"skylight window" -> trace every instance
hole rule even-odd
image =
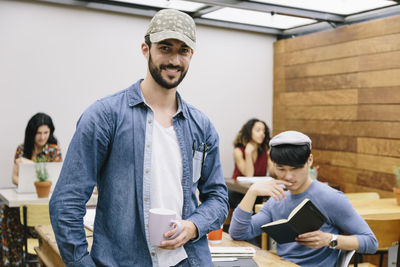
[[[136,4],[160,8],[170,8],[188,12],[194,12],[201,8],[205,6],[204,4],[191,2],[190,1],[176,0],[118,0],[118,2],[122,2]]]
[[[394,1],[386,0],[332,0],[328,1],[324,0],[264,0],[249,0],[252,2],[257,2],[273,4],[284,6],[300,8],[326,12],[338,14],[343,15],[347,15],[361,12],[373,9],[379,8],[396,4]]]
[[[315,23],[315,20],[295,17],[276,14],[272,15],[269,13],[247,10],[234,8],[224,8],[211,12],[202,16],[204,18],[226,21],[260,26],[277,28],[282,29],[287,29],[308,24]]]

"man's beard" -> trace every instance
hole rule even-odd
[[[175,66],[171,64],[167,65],[165,65],[161,64],[159,68],[156,67],[152,60],[151,54],[149,54],[148,68],[154,80],[161,86],[167,89],[171,89],[176,87],[181,83],[185,76],[187,72],[187,70],[185,71],[183,67],[178,65],[179,66]],[[174,82],[169,82],[162,77],[161,72],[162,70],[168,68],[172,68],[176,69],[180,71],[180,76],[178,80]]]

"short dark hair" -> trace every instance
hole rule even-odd
[[[308,145],[301,145],[281,144],[283,145],[272,146],[269,153],[272,161],[277,164],[282,165],[286,165],[291,166],[297,168],[303,168],[308,159],[310,155],[311,151]]]
[[[148,46],[150,49],[151,47],[151,43],[149,35],[146,35],[144,38],[145,42]]]
[[[25,134],[24,142],[23,157],[27,158],[28,159],[32,159],[32,155],[34,147],[35,139],[36,134],[39,127],[43,125],[47,125],[48,126],[50,130],[50,134],[48,139],[47,144],[57,144],[57,140],[54,136],[53,134],[55,129],[54,125],[50,116],[44,113],[37,113],[30,119],[26,127]]]

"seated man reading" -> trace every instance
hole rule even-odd
[[[270,157],[274,165],[277,180],[259,182],[252,185],[234,212],[229,231],[233,239],[244,240],[254,238],[262,233],[261,226],[267,223],[281,219],[286,219],[294,208],[306,198],[310,199],[328,220],[319,230],[298,235],[295,242],[281,244],[277,244],[277,254],[285,259],[293,262],[302,266],[334,266],[338,258],[339,250],[356,250],[361,253],[374,253],[377,249],[377,240],[366,222],[358,215],[345,195],[341,192],[310,178],[308,170],[312,165],[313,159],[311,152],[311,141],[309,137],[299,132],[293,131],[287,131],[279,134],[270,140]],[[263,206],[259,213],[252,215],[252,211],[255,200],[258,196],[270,196],[269,200]],[[283,185],[288,190],[284,192]]]

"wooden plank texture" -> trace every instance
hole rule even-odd
[[[358,73],[348,73],[344,74],[326,76],[308,77],[289,79],[285,79],[286,89],[287,92],[297,92],[316,91],[323,90],[346,89],[354,89],[359,87],[358,77]]]
[[[357,138],[355,137],[348,136],[328,135],[324,135],[305,133],[306,134],[311,138],[312,142],[312,148],[314,149],[325,150],[330,150],[350,152],[357,152]]]
[[[273,134],[286,130],[296,130],[308,134],[313,141],[314,165],[320,165],[319,177],[339,185],[346,192],[376,191],[383,197],[393,197],[392,188],[395,184],[393,166],[400,166],[400,15],[347,26],[331,30],[278,41],[274,45],[274,81]]]
[[[380,156],[399,157],[400,157],[400,140],[392,139],[384,139],[372,138],[358,137],[357,140],[357,152],[359,153],[376,155]]]
[[[395,138],[400,139],[400,122],[389,122],[367,121],[331,121],[323,120],[325,121],[313,120],[284,120],[285,130],[294,130],[311,133],[318,134],[325,134],[338,135],[351,136],[366,137],[389,138]]]
[[[389,87],[400,86],[400,69],[391,69],[389,70],[384,70],[374,71],[362,72],[358,73],[358,83],[360,87],[360,88]]]
[[[313,154],[322,164],[326,164],[338,166],[345,167],[360,169],[384,173],[393,174],[393,166],[400,166],[400,158],[389,157],[360,154],[348,152],[337,151],[321,150],[313,149]]]
[[[397,86],[393,87],[383,87],[360,89],[358,93],[358,98],[359,96],[358,102],[361,104],[397,104],[395,103],[400,104],[400,86]]]
[[[357,116],[358,120],[382,121],[400,121],[400,105],[359,105],[358,107]]]
[[[317,33],[311,34],[290,39],[285,39],[278,42],[284,42],[285,48],[285,52],[295,51],[327,45],[368,38],[384,35],[399,33],[400,31],[400,16],[394,16],[392,17],[384,18],[348,26],[344,26],[340,28]]]
[[[361,55],[382,53],[392,51],[400,50],[400,33],[385,35],[376,37],[352,41],[318,47],[286,53],[284,64],[287,65],[292,65],[329,60],[333,59],[357,56]]]
[[[327,61],[302,64],[290,66],[285,67],[285,77],[290,78],[294,78],[314,76],[318,76],[327,75],[348,73],[355,72],[359,71],[359,65],[360,57],[350,57],[352,58],[347,58]]]
[[[380,70],[391,69],[400,68],[400,51],[396,51],[392,52],[382,53],[377,54],[365,55],[359,57],[359,62],[358,71],[363,71]]]
[[[395,179],[393,174],[389,174],[353,168],[336,166],[323,164],[319,163],[318,159],[315,155],[313,160],[317,161],[312,165],[319,165],[319,169],[318,174],[321,179],[337,184],[358,184],[358,185],[386,191],[391,191],[395,184]]]
[[[319,120],[357,120],[357,113],[358,109],[357,105],[343,105],[339,106],[286,106],[286,114],[285,119],[296,119]]]
[[[282,93],[280,96],[280,103],[283,103],[288,106],[293,105],[344,105],[357,104],[358,98],[358,90],[354,89],[347,90],[336,90],[322,91],[300,92],[296,92]]]

